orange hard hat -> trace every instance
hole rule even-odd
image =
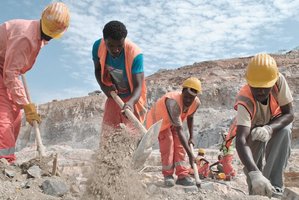
[[[218,173],[217,177],[219,178],[217,179],[224,180],[225,180],[226,176],[225,173]]]
[[[56,3],[49,4],[44,10],[41,17],[41,26],[43,33],[52,38],[60,38],[68,28],[70,19],[70,15],[68,7],[63,3],[61,2],[54,2]]]

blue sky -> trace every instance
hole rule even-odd
[[[111,20],[121,20],[128,28],[128,37],[143,49],[145,64],[145,74],[149,75],[161,69],[177,68],[186,65],[190,65],[195,62],[252,55],[259,52],[276,52],[282,50],[289,50],[299,46],[299,0],[212,0],[151,0],[116,0],[112,1],[106,0],[62,0],[69,6],[71,13],[71,26],[61,39],[52,41],[42,49],[32,70],[26,74],[32,98],[37,103],[44,103],[56,99],[60,100],[73,97],[86,96],[89,92],[100,89],[94,77],[93,63],[91,57],[91,51],[94,41],[101,37],[104,25]],[[39,19],[43,8],[52,1],[48,0],[1,0],[0,23],[10,19],[20,18],[25,19]]]

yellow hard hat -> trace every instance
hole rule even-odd
[[[261,53],[256,55],[250,60],[246,72],[245,77],[249,86],[257,88],[269,88],[273,87],[278,78],[279,74],[276,62],[273,57],[272,58],[269,54]]]
[[[218,173],[217,178],[221,180],[224,180],[226,177],[225,173]]]
[[[200,80],[195,77],[191,77],[189,78],[184,81],[182,86],[184,87],[182,88],[190,88],[195,90],[199,92],[200,94],[202,90],[202,89]]]
[[[198,154],[205,154],[205,149],[203,148],[199,148],[198,150]]]
[[[47,6],[44,10],[42,14],[41,21],[42,30],[44,34],[53,38],[60,38],[69,26],[70,16],[69,10],[65,4],[61,2],[56,2]]]

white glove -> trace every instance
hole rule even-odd
[[[263,176],[261,172],[259,171],[252,171],[248,173],[248,174],[251,180],[252,188],[252,194],[255,195],[259,195],[271,197],[274,189],[269,180]]]
[[[263,125],[265,126],[259,127],[254,128],[251,132],[252,138],[253,141],[258,140],[263,142],[267,142],[271,138],[273,131],[271,127],[267,125]]]

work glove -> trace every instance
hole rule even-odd
[[[23,106],[26,118],[26,121],[31,125],[33,125],[33,121],[37,121],[39,123],[41,122],[41,118],[39,114],[38,114],[36,110],[36,106],[34,104],[30,103],[28,104],[27,104]]]
[[[269,180],[263,176],[261,172],[259,171],[252,171],[248,173],[248,174],[250,178],[252,187],[252,194],[254,195],[258,195],[267,196],[270,198],[271,198],[274,188],[271,184]]]
[[[270,126],[266,125],[265,125],[261,127],[258,127],[254,128],[251,132],[252,139],[253,141],[258,140],[264,142],[268,142],[266,141],[270,140],[271,136],[272,136],[273,130]]]

